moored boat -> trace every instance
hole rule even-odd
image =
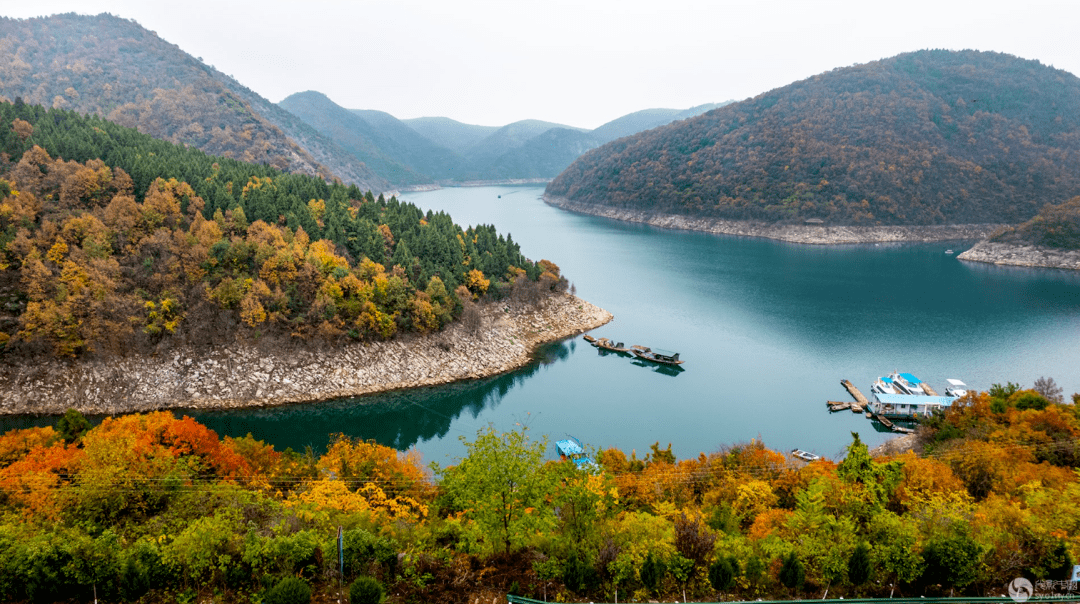
[[[638,345],[634,345],[630,347],[630,352],[640,359],[668,365],[680,365],[685,362],[679,359],[679,353],[657,349],[655,350],[645,346]]]
[[[957,398],[965,396],[968,391],[968,386],[962,381],[957,379],[947,378],[946,381],[950,384],[945,390],[946,396],[957,397]]]
[[[892,381],[894,389],[897,394],[903,394],[921,396],[926,396],[929,394],[922,388],[922,381],[911,373],[900,373],[894,372],[889,377]]]
[[[585,453],[582,443],[575,437],[568,435],[566,439],[558,440],[555,444],[557,452],[562,460],[571,460],[578,468],[587,469],[596,465]]]
[[[799,449],[792,449],[791,455],[799,459],[809,462],[816,461],[821,459],[821,457],[815,454]]]
[[[888,376],[881,376],[871,385],[871,391],[875,393],[886,394],[898,394],[894,387],[892,378]]]
[[[587,334],[583,335],[583,339],[587,342],[595,346],[597,341],[598,340],[594,337]]]
[[[629,353],[630,349],[626,348],[623,342],[616,343],[607,338],[600,338],[596,340],[595,347],[605,350],[622,353]]]

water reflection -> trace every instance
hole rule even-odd
[[[638,359],[634,359],[631,363],[636,366],[650,368],[656,373],[673,377],[675,377],[681,374],[686,370],[682,367],[677,365],[664,365]]]
[[[272,408],[218,411],[180,410],[221,434],[252,434],[275,445],[279,450],[288,447],[299,451],[309,446],[317,452],[324,451],[331,435],[341,433],[360,439],[372,439],[381,444],[399,449],[407,449],[422,442],[447,437],[452,427],[469,438],[484,425],[475,421],[485,408],[494,408],[515,387],[521,384],[546,365],[565,360],[573,353],[574,341],[563,341],[540,347],[530,365],[515,371],[495,377],[427,388],[422,388],[316,403],[299,404]]]

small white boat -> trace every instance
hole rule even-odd
[[[945,395],[953,397],[962,397],[966,395],[968,391],[968,386],[960,380],[949,378],[946,381],[950,384],[945,390]]]
[[[954,251],[951,249],[947,249],[945,252],[945,254],[950,255],[954,254]]]
[[[821,459],[821,457],[812,453],[799,449],[792,449],[791,455],[797,458],[805,461],[810,462],[816,461]]]

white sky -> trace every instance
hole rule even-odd
[[[347,108],[383,110],[398,117],[445,116],[471,124],[500,125],[531,117],[590,129],[634,110],[656,107],[681,108],[730,99],[740,100],[824,71],[926,48],[973,49],[1005,52],[1080,74],[1080,0],[985,0],[981,1],[917,0],[878,2],[871,0],[655,0],[647,3],[634,0],[310,0],[294,2],[267,0],[0,0],[0,16],[22,18],[68,12],[91,14],[106,12],[134,20],[276,103],[293,92],[317,89]]]

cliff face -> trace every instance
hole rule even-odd
[[[611,313],[567,294],[553,294],[537,306],[502,302],[483,306],[479,325],[468,326],[458,322],[440,334],[400,338],[393,341],[355,344],[334,349],[285,354],[248,344],[237,344],[205,350],[177,349],[163,356],[121,358],[105,361],[67,362],[57,361],[0,367],[0,414],[62,413],[72,407],[89,414],[113,414],[161,409],[255,407],[315,401],[485,377],[527,365],[536,346],[592,329],[612,320]]]

